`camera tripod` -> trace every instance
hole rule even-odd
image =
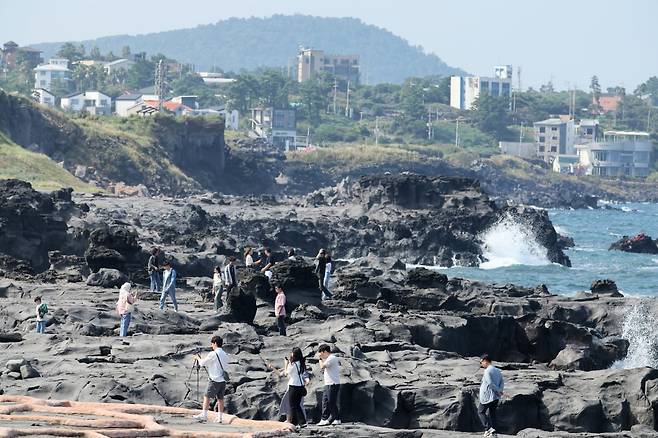
[[[184,401],[188,398],[190,390],[188,384],[191,379],[194,372],[196,371],[196,402],[199,406],[201,404],[200,395],[200,369],[201,367],[197,359],[195,358],[194,362],[191,367],[188,375],[185,381],[185,385],[188,387],[188,392],[180,404],[182,405]],[[207,375],[207,369],[206,372]]]

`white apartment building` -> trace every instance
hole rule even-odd
[[[610,176],[645,177],[649,174],[652,160],[653,146],[648,132],[624,131],[604,131],[602,140],[575,145],[578,154],[581,166],[585,167],[587,175]]]
[[[47,64],[40,65],[34,68],[35,78],[34,88],[37,89],[41,88],[52,92],[53,85],[58,83],[63,87],[68,87],[68,83],[70,79],[70,71],[68,67],[68,60],[60,58],[51,58]]]
[[[481,93],[486,93],[495,97],[505,96],[509,98],[512,93],[512,65],[496,66],[494,69],[494,77],[474,76],[469,76],[465,77],[459,76],[452,76],[450,84],[450,106],[462,110],[471,110],[475,101]]]
[[[92,114],[96,114],[109,115],[111,112],[112,98],[98,91],[87,91],[85,92],[79,92],[71,94],[62,98],[60,104],[61,108],[67,111],[76,111],[74,112],[86,111]]]

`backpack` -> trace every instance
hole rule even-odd
[[[42,303],[39,307],[38,310],[39,315],[42,317],[48,312],[48,308],[46,303]]]

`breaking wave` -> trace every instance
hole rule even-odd
[[[658,339],[655,335],[656,324],[658,320],[644,301],[640,301],[627,313],[622,329],[622,338],[629,340],[629,348],[626,357],[613,363],[612,368],[626,369],[642,367],[647,367],[658,368]]]
[[[516,265],[538,266],[552,264],[547,256],[547,249],[538,243],[532,229],[515,218],[508,214],[481,235],[483,256],[488,260],[480,264],[481,269],[493,269]]]

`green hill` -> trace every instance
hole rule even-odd
[[[120,55],[123,46],[130,46],[133,52],[145,51],[150,55],[162,53],[181,62],[194,64],[199,71],[210,69],[215,66],[227,71],[249,70],[264,66],[277,67],[287,67],[301,45],[321,49],[333,54],[357,54],[361,56],[362,79],[370,83],[392,82],[399,83],[411,76],[446,75],[463,72],[449,66],[436,55],[425,53],[421,47],[412,45],[402,38],[388,31],[353,18],[329,18],[298,15],[287,16],[276,15],[268,18],[232,18],[212,24],[184,29],[132,36],[125,35],[111,36],[79,42],[85,45],[87,52],[96,45],[103,54],[110,51]],[[46,58],[55,54],[62,43],[43,43],[32,46],[43,50]]]
[[[61,188],[70,187],[79,192],[90,192],[99,191],[99,189],[83,182],[61,167],[49,157],[43,154],[32,152],[17,145],[0,132],[0,179],[10,179],[15,178],[30,182],[35,189],[52,191]]]

